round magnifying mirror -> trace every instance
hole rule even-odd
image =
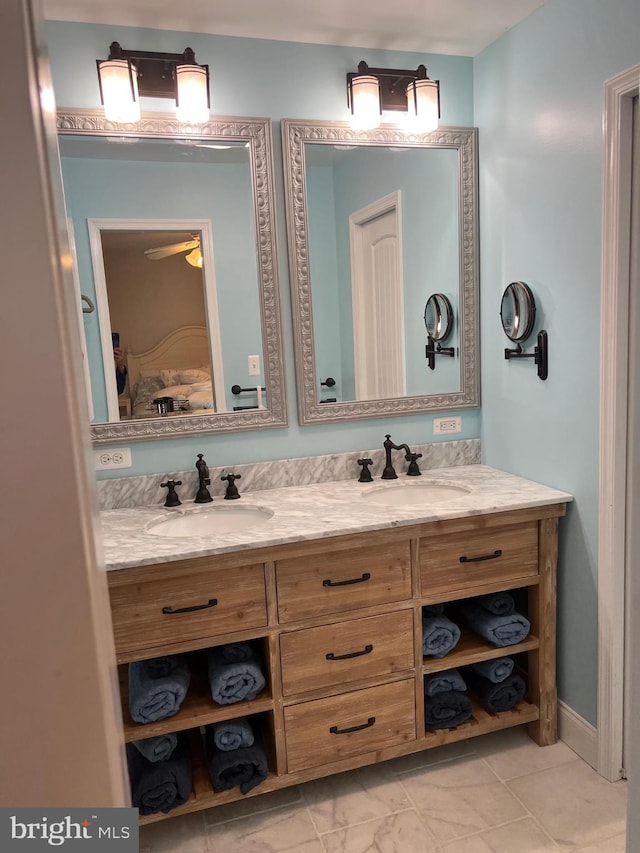
[[[430,296],[425,306],[424,319],[425,324],[429,337],[436,342],[444,341],[449,335],[451,331],[453,320],[453,314],[451,304],[449,300],[444,294],[437,293]]]
[[[504,332],[511,341],[518,342],[526,340],[532,332],[535,319],[535,301],[531,290],[525,283],[518,281],[510,283],[504,291],[501,303],[500,315]]]

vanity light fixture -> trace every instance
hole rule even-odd
[[[351,114],[351,125],[356,130],[369,130],[380,126],[382,111],[400,111],[406,113],[406,126],[408,130],[423,133],[431,132],[437,128],[440,115],[440,94],[439,81],[428,78],[426,66],[420,64],[416,71],[378,68],[370,68],[364,60],[358,64],[358,73],[347,73],[348,104]]]
[[[107,120],[119,123],[130,123],[140,120],[139,96],[176,99],[176,116],[181,123],[199,124],[206,122],[209,118],[210,106],[208,65],[200,65],[195,62],[195,54],[189,47],[181,54],[164,53],[123,49],[115,40],[110,46],[110,52],[107,60],[96,60],[101,100]]]

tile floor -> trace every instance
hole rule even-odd
[[[391,853],[549,853],[560,850],[587,853],[625,853],[626,783],[607,783],[563,743],[543,748],[536,747],[521,727],[405,757],[235,803],[142,827],[140,835],[140,853]]]

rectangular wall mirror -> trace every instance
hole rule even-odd
[[[114,126],[95,110],[58,111],[58,132],[67,218],[72,233],[79,290],[83,298],[83,319],[93,407],[92,437],[96,444],[284,426],[287,422],[276,256],[271,130],[269,119],[218,117],[192,132],[181,127],[174,118],[158,114],[148,115],[135,125]]]
[[[282,131],[300,424],[306,424],[475,407],[479,405],[477,214],[477,131],[473,128],[443,128],[426,135],[409,135],[393,126],[366,132],[353,131],[346,122],[325,122],[284,119]],[[426,357],[427,335],[424,318],[426,302],[433,293],[444,293],[453,308],[453,330],[445,345],[454,349],[454,357],[437,359],[436,369],[429,369]]]

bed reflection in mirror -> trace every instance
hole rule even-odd
[[[215,260],[210,249],[211,235],[198,230],[198,222],[186,231],[156,230],[141,230],[138,223],[128,223],[130,228],[119,228],[117,220],[89,221],[89,235],[93,258],[96,290],[101,296],[100,325],[109,328],[114,355],[118,413],[120,418],[142,418],[207,411],[226,411],[224,376],[221,353],[215,278]],[[113,394],[107,394],[107,404],[113,406]],[[108,365],[108,351],[103,362]],[[109,411],[110,420],[116,411]]]

